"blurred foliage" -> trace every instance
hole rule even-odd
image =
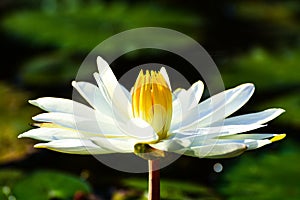
[[[175,8],[165,7],[161,5],[145,3],[141,3],[132,5],[120,1],[108,3],[101,2],[89,3],[85,1],[80,1],[76,0],[77,4],[71,1],[65,1],[65,3],[60,3],[54,0],[43,1],[46,2],[51,2],[52,6],[47,6],[34,10],[20,11],[11,15],[7,16],[3,23],[4,27],[16,34],[28,37],[31,40],[39,44],[49,44],[57,46],[62,49],[69,52],[88,52],[102,41],[115,34],[126,30],[139,27],[152,26],[165,27],[184,30],[189,30],[197,28],[200,24],[199,18],[192,14]],[[38,26],[38,32],[36,29]]]
[[[19,134],[29,129],[29,126],[30,118],[39,110],[29,105],[27,101],[29,94],[13,88],[5,84],[0,83],[0,114],[0,127],[1,131],[0,138],[0,163],[6,162],[20,158],[27,154],[32,148],[32,143],[30,143],[26,140],[18,140],[17,137]]]
[[[271,106],[274,107],[280,107],[286,110],[286,114],[285,112],[279,119],[278,117],[278,122],[281,123],[287,127],[296,129],[296,130],[300,128],[300,120],[299,116],[300,110],[300,95],[299,89],[290,93],[274,98],[271,99],[267,102],[263,103],[259,105],[259,109],[264,109]],[[294,133],[292,132],[288,135],[298,137],[298,132]],[[284,128],[281,129],[284,130]]]
[[[300,9],[299,4],[294,1],[276,2],[272,3],[261,1],[245,1],[237,4],[237,9],[238,15],[246,19],[255,21],[259,23],[267,22],[269,27],[271,22],[271,24],[277,26],[282,26],[282,28],[287,28],[291,32],[290,30],[299,31],[298,20],[298,13]]]
[[[215,200],[220,199],[216,194],[212,192],[210,188],[204,186],[189,182],[161,179],[161,199],[169,200],[179,200],[183,199],[190,200],[196,199],[211,200]],[[133,178],[129,179],[123,180],[123,185],[129,188],[128,190],[120,190],[114,193],[112,199],[115,200],[138,199],[147,199],[147,190],[148,184],[147,180],[143,179],[138,179]]]
[[[226,199],[233,200],[238,200],[242,199],[245,200],[262,199],[266,200],[283,199],[295,200],[299,199],[300,193],[300,176],[299,172],[300,164],[299,149],[298,145],[286,142],[281,152],[274,152],[262,154],[258,156],[249,156],[249,155],[240,157],[240,161],[230,168],[224,175],[222,183],[219,188],[220,192],[226,196]]]
[[[199,27],[202,21],[195,14],[176,8],[171,8],[156,3],[140,3],[131,5],[120,1],[108,3],[100,1],[82,1],[78,0],[70,1],[42,0],[41,6],[34,9],[27,9],[6,15],[1,25],[12,34],[32,42],[37,46],[49,46],[55,49],[55,53],[50,51],[41,55],[36,55],[26,61],[20,74],[23,80],[28,84],[54,84],[65,83],[75,77],[79,64],[82,61],[74,59],[78,54],[86,54],[102,41],[119,32],[134,28],[151,26],[166,27],[189,32],[195,37],[199,37],[192,32]],[[119,46],[106,46],[108,52],[114,52],[120,48]],[[164,38],[164,40],[170,40],[170,38]]]
[[[2,192],[0,194],[1,199],[13,199],[11,198],[26,200],[49,200],[56,199],[65,200],[69,200],[73,199],[74,195],[79,192],[86,194],[91,192],[91,189],[88,183],[72,175],[71,175],[56,171],[37,171],[26,176],[22,171],[16,170],[0,170],[0,188],[2,188]]]
[[[300,57],[300,50],[298,49],[281,51],[280,53],[271,53],[260,48],[256,48],[249,53],[244,55],[237,56],[230,61],[224,68],[221,68],[222,77],[225,83],[226,87],[231,87],[246,82],[252,82],[256,85],[258,95],[270,97],[265,100],[267,101],[262,100],[258,102],[255,102],[255,107],[259,109],[265,109],[271,107],[279,107],[285,109],[287,112],[277,120],[282,123],[291,127],[299,128],[300,124],[299,118],[300,108],[300,94],[299,96],[300,88],[300,67],[299,63]]]
[[[300,82],[299,78],[300,72],[299,62],[300,58],[300,49],[290,50],[284,50],[280,52],[271,52],[264,50],[261,48],[257,48],[243,55],[238,55],[230,60],[221,70],[222,77],[227,87],[236,85],[242,83],[247,82],[251,82],[258,86],[261,91],[266,91],[272,89],[276,89],[286,87],[296,86],[300,86]]]
[[[21,71],[20,75],[23,81],[30,85],[42,84],[45,85],[57,85],[64,84],[68,81],[72,80],[76,77],[76,73],[78,69],[78,64],[67,57],[63,55],[52,54],[48,54],[33,58],[24,65]],[[69,84],[70,82],[66,83]]]

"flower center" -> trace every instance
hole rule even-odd
[[[132,96],[132,108],[134,117],[138,117],[146,121],[151,125],[158,135],[160,140],[166,138],[168,130],[169,130],[172,116],[172,94],[168,85],[162,74],[160,72],[150,71],[149,73],[148,69],[144,75],[142,69],[137,79],[134,86]]]

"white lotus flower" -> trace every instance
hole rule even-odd
[[[254,91],[253,84],[246,83],[213,96],[203,102],[199,103],[204,87],[201,81],[194,83],[188,90],[178,89],[172,93],[170,83],[165,68],[161,68],[160,72],[148,71],[145,74],[141,71],[131,92],[127,91],[117,80],[109,66],[102,58],[98,57],[97,62],[100,73],[93,73],[98,86],[85,82],[72,82],[73,86],[91,107],[68,99],[45,97],[29,101],[32,104],[48,112],[33,117],[39,128],[33,129],[21,134],[19,138],[28,137],[47,142],[34,145],[38,148],[46,148],[60,152],[76,154],[144,153],[157,151],[159,157],[161,152],[173,152],[197,157],[222,158],[237,156],[245,151],[258,148],[284,138],[286,134],[238,134],[265,126],[266,123],[280,115],[285,110],[278,108],[269,109],[259,112],[232,117],[228,117],[248,102]]]

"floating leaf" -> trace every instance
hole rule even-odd
[[[299,148],[294,145],[287,143],[281,152],[263,154],[259,156],[244,156],[240,158],[239,162],[234,165],[231,169],[227,171],[219,188],[222,193],[230,200],[236,200],[240,199],[247,200],[251,200],[255,199],[259,200],[264,199],[262,200],[284,199],[295,200],[300,198],[300,176],[299,171],[300,165]]]
[[[208,199],[210,200],[219,199],[216,194],[215,194],[207,187],[193,183],[186,182],[182,181],[170,180],[166,180],[162,179],[161,182],[161,198],[164,199],[176,200],[187,199],[193,200],[194,199],[204,199],[202,200]],[[143,191],[142,195],[139,196],[139,199],[145,199],[147,195],[145,195],[147,192],[147,180],[143,179],[125,179],[127,180],[123,180],[123,185],[129,187],[127,188],[134,189],[139,191]],[[130,199],[130,195],[126,196],[125,195],[121,198],[116,198],[116,200],[126,199]],[[135,193],[131,191],[127,194],[133,194],[137,195],[139,193]],[[120,191],[123,192],[124,194],[124,191]]]
[[[38,171],[28,176],[17,183],[12,189],[13,195],[18,199],[27,200],[42,200],[40,199],[48,200],[55,199],[66,200],[73,199],[74,194],[77,192],[89,193],[91,190],[89,185],[84,181],[80,179],[75,176],[59,172],[51,171]]]

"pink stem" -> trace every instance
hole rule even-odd
[[[148,185],[149,183],[148,192],[148,200],[160,200],[160,176],[159,165],[159,161],[158,159],[156,160],[148,160],[149,172],[149,180]]]

